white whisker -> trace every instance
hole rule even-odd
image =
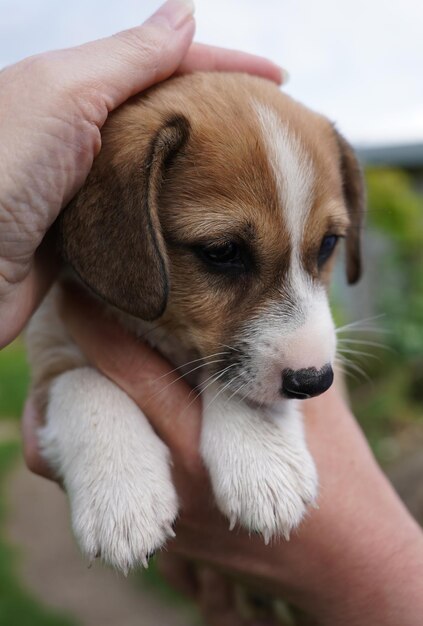
[[[343,354],[350,354],[358,356],[364,356],[368,358],[372,358],[381,361],[380,357],[371,353],[359,350],[354,350],[356,349],[338,347],[337,349],[338,353]]]
[[[365,346],[370,346],[382,349],[387,350],[394,353],[395,351],[394,349],[379,342],[369,340],[353,338],[337,338],[337,344],[361,344]]]
[[[358,383],[360,382],[359,378],[354,374],[343,367],[342,366],[341,362],[339,362],[336,358],[334,364],[334,369],[339,372],[340,372],[346,376],[348,376],[352,378]]]
[[[238,386],[228,399],[227,402],[230,402],[233,398],[236,394],[237,396],[241,390],[246,386],[247,386],[249,381],[247,381]],[[238,398],[239,403],[242,400]],[[237,378],[235,377],[233,380],[234,380]],[[241,376],[241,374],[237,375],[240,376]]]
[[[210,365],[214,363],[224,362],[226,359],[216,359],[218,360],[209,361],[201,364],[184,373],[169,383],[164,387],[151,396],[149,399],[150,400],[156,397],[172,386],[174,384],[185,377],[193,372],[202,368]]]
[[[206,408],[207,409],[210,407],[213,402],[215,402],[218,397],[224,392],[227,387],[229,387],[236,378],[242,374],[238,374],[234,379],[230,379],[217,393],[207,405]]]
[[[240,352],[240,350],[232,346],[226,344],[220,343],[219,344],[220,346],[228,348],[230,350],[237,351],[235,352]]]
[[[379,315],[355,321],[337,328],[335,332],[337,333],[342,332],[348,329],[351,329],[356,328],[361,325],[362,327],[369,322],[371,322],[381,318],[384,317],[384,313]]]
[[[155,379],[154,382],[156,382],[170,375],[175,372],[180,370],[183,368],[200,361],[206,362],[206,359],[210,359],[215,357],[218,356],[230,354],[226,351],[224,352],[218,352],[214,354],[205,356],[206,357],[200,357],[191,361],[184,363],[180,366],[176,367],[168,372]]]
[[[220,378],[228,371],[233,367],[234,367],[238,364],[232,364],[228,366],[223,370],[222,371],[217,373],[213,379],[205,387],[201,386],[201,392],[205,391],[205,390]],[[211,378],[207,378],[205,382],[207,382]]]
[[[365,378],[367,381],[371,382],[371,380],[369,376],[362,367],[352,361],[344,356],[338,354],[338,358],[345,367],[351,369],[355,371]]]
[[[231,364],[222,370],[214,374],[207,378],[204,382],[209,382],[205,387],[201,386],[198,390],[194,389],[190,392],[189,397],[193,391],[198,391],[194,397],[190,403],[189,403],[185,409],[186,410],[195,402],[197,398],[199,398],[205,389],[206,389],[214,383],[230,369],[237,364]]]

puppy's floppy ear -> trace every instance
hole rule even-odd
[[[106,141],[84,186],[63,212],[59,226],[59,239],[62,255],[71,265],[84,283],[105,300],[121,310],[146,320],[156,319],[163,313],[167,302],[169,287],[168,264],[166,251],[158,217],[158,197],[167,165],[188,139],[189,123],[183,115],[176,115],[164,123],[152,136],[142,127],[136,137],[137,149],[118,152],[113,155],[110,142]],[[128,142],[134,139],[133,129],[126,134],[124,127],[115,145],[122,147],[125,136]]]
[[[354,151],[348,142],[335,130],[340,153],[340,164],[342,179],[344,196],[350,219],[350,225],[346,241],[346,254],[347,274],[348,282],[352,284],[356,283],[360,278],[362,271],[361,246],[361,231],[363,226],[366,202],[366,198],[364,180],[362,170]]]

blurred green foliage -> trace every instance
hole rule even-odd
[[[383,237],[387,245],[386,251],[379,260],[379,279],[373,290],[373,303],[375,315],[382,315],[377,325],[388,330],[384,335],[366,333],[363,337],[365,341],[381,342],[388,350],[382,350],[366,345],[366,351],[372,355],[364,361],[356,357],[370,377],[370,381],[350,382],[354,410],[366,433],[372,446],[382,462],[393,460],[396,454],[395,439],[398,435],[422,418],[423,394],[423,193],[416,188],[415,180],[403,170],[372,168],[366,171],[368,195],[368,227],[371,242],[372,236]]]
[[[367,172],[367,180],[370,226],[388,237],[392,245],[392,254],[386,255],[381,282],[378,286],[378,304],[384,311],[389,313],[392,335],[391,345],[401,355],[407,358],[420,357],[423,353],[423,195],[414,190],[411,177],[401,170],[372,169]]]
[[[0,418],[17,418],[21,416],[24,401],[29,382],[29,373],[25,355],[25,350],[22,339],[17,341],[0,351]]]

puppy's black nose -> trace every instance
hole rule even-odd
[[[322,394],[330,387],[333,381],[333,371],[329,363],[319,370],[315,368],[310,368],[298,370],[285,369],[282,373],[282,394],[289,398],[304,399]]]

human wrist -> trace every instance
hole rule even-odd
[[[373,503],[368,501],[359,508],[356,515],[345,518],[342,512],[339,516],[319,520],[320,537],[303,541],[303,550],[308,548],[308,563],[304,568],[303,577],[299,571],[297,586],[292,584],[288,594],[293,603],[316,617],[320,626],[362,626],[363,622],[377,626],[419,626],[423,612],[423,536],[421,530],[410,516],[388,485],[380,484]]]
[[[374,626],[420,626],[423,612],[423,542],[420,530],[410,528],[408,536],[398,537],[398,529],[394,523],[374,540],[369,537],[353,555],[347,553],[343,565],[334,569],[333,584],[328,598],[323,598],[318,607],[317,613],[321,626],[362,626],[363,621]]]

